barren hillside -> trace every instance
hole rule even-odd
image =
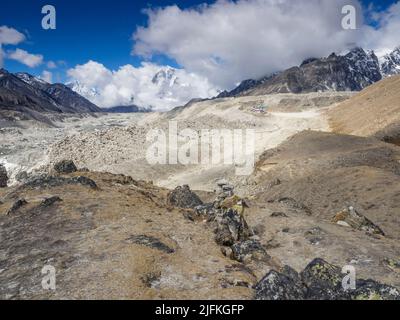
[[[381,137],[384,131],[389,130],[393,135],[395,128],[400,122],[400,76],[392,76],[373,85],[365,89],[350,99],[329,110],[328,115],[331,126],[334,132],[364,136],[370,136],[377,135]]]

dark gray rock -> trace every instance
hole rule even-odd
[[[285,213],[281,212],[274,212],[269,216],[275,218],[279,217],[286,218],[288,217]]]
[[[242,216],[238,212],[233,209],[229,209],[219,213],[216,217],[214,222],[216,226],[215,229],[215,238],[216,242],[220,245],[227,246],[231,246],[239,241],[244,241],[248,240],[252,233],[246,222]]]
[[[63,160],[59,162],[57,162],[54,166],[54,170],[58,173],[67,174],[75,172],[77,172],[77,168],[72,160]]]
[[[317,257],[299,275],[296,271],[289,267],[285,266],[281,272],[273,270],[268,273],[255,287],[255,298],[259,300],[297,300],[301,299],[318,300],[400,300],[400,292],[397,288],[371,280],[366,280],[360,279],[356,280],[356,289],[345,291],[342,286],[342,280],[345,275],[341,273],[341,269]]]
[[[98,188],[96,183],[91,179],[87,177],[83,176],[79,176],[71,179],[71,182],[76,184],[80,184],[84,186],[87,186],[93,189],[97,189]]]
[[[329,263],[319,258],[317,258],[307,265],[307,266],[301,273],[301,277],[304,284],[308,288],[306,298],[316,300],[336,300],[349,299],[350,297],[348,293],[343,289],[342,284],[343,275],[340,268]]]
[[[46,198],[45,201],[44,199],[40,205],[41,208],[46,208],[51,206],[57,202],[61,202],[62,200],[61,198],[57,196],[52,196],[54,197]]]
[[[75,177],[71,178],[57,177],[44,175],[34,177],[21,186],[22,188],[26,187],[31,188],[48,188],[66,185],[71,185],[71,184],[87,186],[93,189],[97,189],[98,188],[96,184],[92,179],[82,176]]]
[[[355,48],[347,54],[342,56],[333,53],[329,57],[317,59],[316,58],[308,59],[300,65],[258,80],[246,80],[236,88],[230,92],[221,93],[221,97],[226,97],[252,95],[262,95],[276,93],[302,93],[328,91],[359,91],[372,84],[382,79],[382,75],[378,59],[372,51],[365,51],[361,48]],[[388,64],[385,70],[393,70],[392,64]]]
[[[145,235],[133,235],[127,239],[128,242],[140,245],[142,245],[170,254],[175,252],[175,250],[171,248],[162,242],[158,239],[154,237]]]
[[[23,182],[27,180],[28,180],[29,177],[27,172],[26,171],[22,171],[17,174],[16,173],[15,179],[19,182]]]
[[[203,205],[203,203],[199,197],[193,192],[190,189],[188,185],[183,185],[185,186],[179,186],[173,190],[168,194],[167,199],[168,204],[176,207],[185,208],[189,208],[193,209],[199,206]]]
[[[7,187],[8,181],[8,177],[7,172],[4,166],[0,164],[0,188],[4,188]]]
[[[11,208],[7,211],[7,215],[10,215],[18,211],[19,209],[28,204],[28,202],[24,199],[20,199],[16,201]]]
[[[285,266],[281,274],[274,270],[270,271],[255,287],[255,300],[301,300],[305,299],[306,295],[306,289],[299,276],[297,272],[293,269],[287,266]]]
[[[244,241],[235,243],[231,246],[232,254],[231,258],[240,262],[247,262],[252,260],[261,261],[266,261],[264,262],[270,261],[271,258],[266,251],[259,241],[251,239]]]
[[[197,206],[192,210],[185,212],[184,216],[190,220],[192,221],[201,220],[206,220],[209,222],[214,220],[217,213],[217,211],[214,207],[214,203],[208,203],[206,204]]]
[[[369,279],[367,280],[356,280],[356,290],[349,292],[353,300],[400,300],[400,292],[397,288],[374,281],[374,280]]]

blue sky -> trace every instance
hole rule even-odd
[[[164,0],[133,1],[123,0],[104,1],[88,0],[48,0],[44,1],[10,0],[2,0],[0,15],[0,26],[7,25],[25,34],[27,40],[17,46],[22,49],[34,54],[40,54],[44,56],[44,61],[53,61],[58,62],[58,68],[53,71],[53,81],[65,81],[65,73],[68,69],[91,60],[98,61],[111,70],[115,70],[124,64],[140,65],[142,58],[131,54],[133,44],[132,35],[138,26],[147,26],[147,16],[143,13],[143,9],[169,6],[175,4],[184,9],[204,3],[212,3],[216,1],[196,0]],[[57,30],[46,30],[41,29],[41,7],[46,4],[51,4],[55,6],[57,11]],[[7,59],[4,64],[5,68],[13,72],[20,71],[25,71],[39,75],[46,67],[46,63],[34,68],[30,68],[16,61]],[[397,0],[383,0],[377,1],[361,0],[365,7],[372,3],[377,11],[385,10]],[[170,55],[156,55],[152,56],[151,61],[160,64],[167,64],[177,67],[176,59]],[[15,47],[9,46],[2,46],[5,51]]]
[[[27,41],[17,46],[31,53],[42,54],[46,61],[61,61],[65,62],[59,69],[60,78],[64,77],[63,71],[78,64],[82,64],[90,60],[99,61],[111,69],[115,69],[124,64],[140,65],[141,58],[131,55],[132,45],[132,35],[138,25],[146,25],[147,16],[141,11],[145,8],[152,8],[176,4],[181,8],[185,8],[208,2],[203,0],[165,1],[149,1],[115,0],[111,1],[81,0],[54,0],[48,1],[2,0],[0,15],[0,26],[5,25],[16,29],[27,36]],[[53,4],[57,11],[57,30],[46,30],[41,29],[41,7],[47,4]],[[4,67],[13,72],[24,71],[40,74],[45,65],[33,69],[15,61],[7,60]],[[158,63],[176,66],[175,61],[165,56],[156,56],[152,60]]]

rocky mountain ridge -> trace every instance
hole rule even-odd
[[[257,80],[251,79],[245,80],[237,87],[230,92],[224,91],[217,98],[240,96],[259,95],[278,93],[302,93],[332,91],[360,91],[370,85],[377,82],[383,78],[396,74],[400,72],[400,49],[398,48],[386,56],[379,60],[373,51],[366,51],[358,47],[353,49],[348,53],[344,55],[338,55],[334,53],[325,58],[308,58],[299,65],[280,72],[275,73]]]
[[[28,119],[44,120],[43,113],[67,114],[101,112],[101,109],[64,85],[59,83],[53,84],[48,83],[27,73],[19,73],[13,74],[1,68],[0,73],[0,109],[2,118],[9,119]]]

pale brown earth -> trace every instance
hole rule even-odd
[[[187,183],[206,201],[211,202],[216,197],[212,192],[218,179],[224,178],[233,183],[238,194],[245,197],[250,208],[245,211],[245,218],[270,256],[281,265],[288,264],[299,272],[314,258],[320,257],[340,267],[350,264],[356,268],[358,278],[369,278],[400,287],[400,183],[400,147],[377,139],[379,132],[388,126],[396,125],[396,116],[392,119],[384,116],[377,126],[368,127],[369,115],[350,104],[348,108],[335,104],[343,100],[343,95],[336,99],[331,92],[328,98],[322,94],[249,97],[198,102],[165,114],[152,114],[139,121],[116,128],[76,132],[56,142],[48,151],[43,171],[48,171],[54,162],[64,159],[74,160],[79,168],[87,167],[93,171],[104,171],[114,173],[80,172],[72,175],[84,175],[94,180],[99,186],[98,190],[76,185],[32,189],[18,185],[0,191],[0,283],[0,298],[36,298],[199,299],[250,299],[254,297],[253,287],[272,266],[236,262],[224,256],[216,243],[210,226],[204,221],[188,221],[183,210],[166,206],[167,189]],[[177,120],[180,128],[255,128],[259,133],[256,146],[257,161],[253,175],[239,179],[235,176],[232,167],[190,166],[151,166],[144,162],[145,136],[150,127],[167,129],[168,120]],[[331,218],[350,205],[383,230],[383,236],[335,224]],[[42,264],[56,264],[58,284],[56,292],[43,292],[40,285]],[[170,253],[127,241],[134,235],[151,235],[175,251]],[[385,92],[390,110],[396,109],[396,102],[389,97],[398,93],[395,77],[374,86],[384,85],[368,98]],[[64,200],[37,214],[35,210],[43,198],[57,195]],[[25,198],[29,204],[12,215],[4,215],[18,198]],[[270,110],[265,114],[256,114],[251,109],[261,103],[269,104]],[[122,173],[155,183],[136,182],[116,175]],[[377,115],[381,113],[377,100],[373,105],[365,104],[366,108]],[[326,117],[331,115],[330,110],[337,110],[337,117],[329,123]],[[366,93],[362,92],[350,100],[357,99]],[[337,133],[346,132],[360,136]]]
[[[148,183],[134,181],[126,177],[103,173],[79,172],[65,177],[83,175],[95,181],[99,189],[92,189],[87,186],[66,184],[50,187],[44,184],[37,187],[21,186],[0,190],[0,299],[251,299],[254,291],[249,288],[257,279],[250,269],[222,255],[220,248],[215,242],[212,230],[204,222],[193,222],[184,217],[185,210],[166,206],[167,190]],[[41,285],[42,277],[41,270],[46,264],[56,267],[56,291],[44,290]],[[173,251],[136,244],[129,240],[133,236],[152,236]],[[43,209],[39,207],[43,199],[58,195],[63,200]],[[24,198],[28,204],[15,212],[5,215],[15,201]]]
[[[350,99],[333,108],[328,111],[329,123],[334,132],[363,136],[371,136],[375,135],[382,136],[381,131],[389,130],[396,127],[394,134],[400,134],[398,126],[400,122],[400,76],[393,76],[376,83],[365,89]]]
[[[271,255],[278,256],[288,264],[297,267],[310,256],[322,256],[328,261],[334,261],[339,264],[354,263],[358,271],[365,276],[383,280],[394,285],[400,286],[400,274],[385,267],[385,259],[399,260],[400,256],[400,183],[400,148],[375,139],[310,131],[306,131],[292,137],[278,147],[267,151],[261,156],[254,174],[250,180],[252,185],[248,190],[255,203],[266,208],[286,213],[289,218],[276,218],[274,223],[275,233],[268,232],[266,238],[273,238],[280,245],[280,249],[269,250]],[[385,231],[386,237],[367,235],[363,232],[334,224],[331,220],[336,213],[351,205]],[[257,210],[251,221],[258,222],[265,227],[266,223],[262,222],[266,215],[261,215],[262,210]],[[316,244],[307,244],[306,229],[318,228],[314,233],[308,236],[316,239]],[[282,234],[282,227],[288,227],[291,231]],[[292,214],[288,214],[288,207],[292,207]],[[283,210],[278,208],[284,204]]]

